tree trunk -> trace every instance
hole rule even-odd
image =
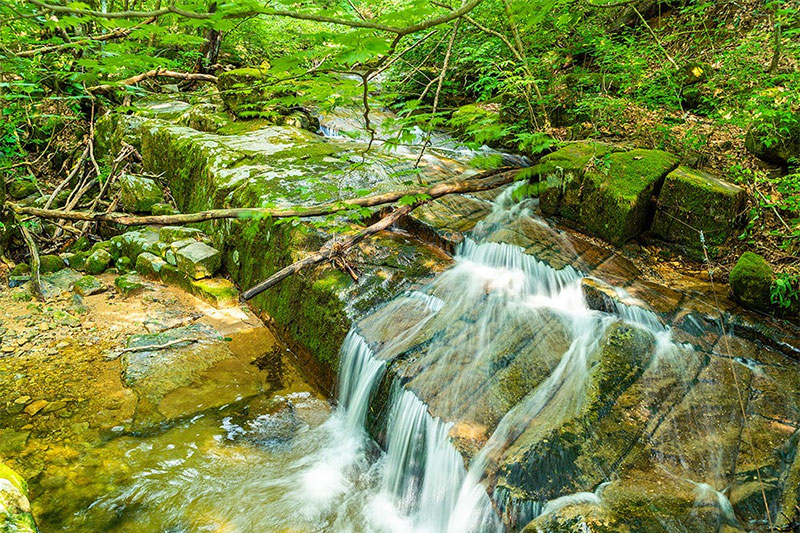
[[[205,41],[201,50],[203,56],[198,71],[205,74],[209,73],[213,70],[212,68],[217,62],[219,54],[221,42],[221,34],[219,30],[212,28],[208,28],[205,32]],[[212,2],[209,7],[209,12],[214,13],[217,9],[217,2]]]

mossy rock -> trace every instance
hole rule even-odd
[[[131,272],[135,270],[135,266],[129,257],[125,256],[121,256],[115,260],[115,266],[119,273],[123,274]]]
[[[201,242],[195,242],[177,250],[175,254],[178,269],[194,279],[200,279],[212,276],[221,266],[222,258],[222,254],[217,250]]]
[[[122,295],[126,297],[140,290],[144,289],[145,285],[142,279],[137,274],[126,274],[120,276],[115,279],[115,285],[118,292]]]
[[[84,269],[88,274],[99,274],[105,271],[110,265],[113,259],[110,253],[106,249],[100,248],[91,253],[86,259]]]
[[[71,252],[82,252],[90,250],[92,247],[92,243],[90,239],[85,236],[80,236],[70,247]]]
[[[160,279],[161,268],[167,264],[162,258],[148,252],[143,252],[137,257],[136,264],[136,271],[142,275],[154,279]]]
[[[27,263],[18,263],[10,272],[8,277],[21,276],[30,273],[30,267]]]
[[[703,233],[710,255],[717,255],[718,247],[725,242],[737,226],[737,220],[741,213],[746,199],[746,192],[740,187],[722,180],[708,173],[681,166],[666,176],[660,195],[654,219],[650,230],[653,235],[665,241],[677,244],[684,248],[691,257],[697,260],[702,260],[704,255],[699,230]]]
[[[151,206],[151,214],[156,216],[165,215],[171,215],[178,214],[181,212],[175,208],[171,205],[166,203],[156,203]]]
[[[7,533],[35,533],[37,530],[28,499],[28,486],[23,478],[4,463],[0,462],[0,532]]]
[[[165,202],[163,192],[157,183],[152,179],[135,175],[125,174],[119,177],[119,182],[121,187],[120,204],[125,211],[134,212],[150,212],[154,204]]]
[[[190,281],[190,290],[192,294],[218,308],[225,308],[234,307],[238,304],[239,292],[233,283],[226,279],[222,278],[205,278],[207,279],[193,280]]]
[[[117,250],[120,256],[128,256],[134,263],[138,255],[154,246],[159,240],[159,233],[158,229],[148,227],[141,230],[130,231],[120,236],[115,237],[111,239],[112,245],[112,250]]]
[[[32,180],[26,179],[16,179],[7,184],[7,194],[16,200],[20,200],[38,192],[36,185]]]
[[[260,110],[266,101],[272,97],[272,91],[267,86],[267,69],[251,68],[236,68],[219,74],[217,84],[222,99],[228,109],[237,116]]]
[[[219,111],[215,105],[208,103],[204,103],[195,105],[188,109],[178,118],[177,123],[199,131],[213,133],[217,132],[220,128],[228,124],[231,120],[229,116]]]
[[[91,253],[88,251],[82,251],[71,254],[65,259],[68,265],[72,268],[76,270],[84,270],[85,266],[86,260]]]
[[[175,243],[173,242],[189,239],[199,240],[199,238],[204,236],[203,232],[199,229],[195,228],[178,226],[165,226],[160,228],[159,233],[159,240],[165,243]]]
[[[637,149],[625,152],[615,151],[613,147],[595,143],[576,143],[544,157],[541,163],[532,169],[533,174],[538,175],[547,187],[540,192],[540,206],[545,213],[558,215],[584,228],[590,233],[616,245],[620,244],[644,231],[648,226],[653,209],[651,198],[660,188],[666,175],[678,165],[678,157],[663,151]]]
[[[59,255],[51,254],[40,256],[40,273],[49,273],[56,272],[64,268],[66,265],[63,259]]]
[[[781,165],[786,165],[793,160],[795,166],[800,166],[800,113],[795,113],[791,120],[779,124],[771,120],[760,118],[753,123],[747,133],[745,140],[745,145],[748,151],[760,159],[769,162]]]
[[[106,290],[106,286],[99,280],[96,277],[89,275],[81,277],[74,285],[73,290],[81,296],[88,296],[102,292]]]
[[[774,280],[773,270],[767,261],[760,255],[750,252],[745,252],[739,259],[729,275],[729,281],[734,298],[746,307],[768,312],[772,311],[771,298],[771,287]]]

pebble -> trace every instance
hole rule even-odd
[[[15,404],[26,404],[31,400],[31,396],[23,396],[16,398],[14,401]]]
[[[31,416],[35,415],[45,407],[47,406],[49,402],[45,400],[37,400],[28,405],[24,410],[24,412]]]

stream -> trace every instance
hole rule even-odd
[[[755,481],[749,462],[762,466],[771,506],[780,501],[779,480],[786,475],[746,450],[731,460],[728,449],[732,438],[738,446],[742,424],[726,373],[734,364],[754,410],[783,387],[771,373],[780,373],[788,363],[742,349],[748,356],[735,359],[712,341],[702,353],[693,339],[715,334],[716,324],[691,317],[692,340],[645,307],[623,303],[634,299],[622,288],[614,289],[621,298],[612,311],[589,308],[581,283],[590,270],[560,233],[537,214],[537,199],[518,200],[511,185],[492,199],[488,214],[458,244],[450,267],[365,314],[355,322],[340,350],[336,402],[330,402],[306,379],[287,350],[279,357],[285,370],[276,380],[267,365],[260,370],[261,392],[144,428],[124,424],[81,446],[79,455],[67,458],[69,484],[54,484],[46,475],[30,482],[41,531],[172,532],[278,532],[451,533],[520,531],[529,522],[555,516],[564,509],[581,507],[581,517],[606,516],[609,507],[634,516],[644,507],[655,519],[639,523],[640,531],[735,531],[747,529],[730,503],[736,488]],[[558,269],[506,239],[520,225],[547,236],[576,261]],[[476,155],[443,137],[435,139],[432,158],[445,167],[449,158],[466,162]],[[338,133],[349,121],[328,121],[324,133],[332,143],[356,143]],[[798,437],[792,421],[777,419],[769,423],[789,441]],[[735,495],[757,515],[760,495],[750,484],[751,496]],[[784,461],[795,460],[788,444],[775,441],[762,448],[785,450]],[[798,413],[793,396],[782,399],[783,413]],[[504,154],[505,161],[524,165],[526,160]],[[765,417],[747,426],[756,432]]]

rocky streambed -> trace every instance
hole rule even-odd
[[[681,275],[635,247],[613,248],[594,237],[620,243],[644,231],[693,255],[704,252],[674,219],[676,203],[716,201],[715,216],[683,217],[694,227],[711,229],[710,252],[734,226],[741,195],[736,188],[682,166],[668,153],[577,143],[542,160],[528,172],[541,178],[537,198],[525,200],[511,190],[443,198],[414,211],[409,219],[353,251],[351,259],[359,280],[329,265],[297,274],[252,300],[252,308],[284,345],[237,304],[230,281],[204,282],[220,268],[242,289],[317,249],[332,236],[327,221],[226,220],[203,223],[193,230],[133,230],[109,241],[107,267],[136,270],[129,285],[102,274],[97,281],[118,288],[79,299],[64,291],[52,308],[14,301],[0,365],[10,451],[0,450],[4,460],[30,480],[33,511],[41,523],[82,530],[117,530],[212,529],[289,531],[576,531],[743,531],[792,526],[800,483],[800,331],[790,323],[750,313],[729,298],[728,287]],[[148,175],[121,184],[138,211],[193,211],[221,207],[311,205],[333,194],[341,198],[400,188],[406,183],[417,153],[413,149],[363,151],[364,143],[335,134],[354,126],[352,116],[321,117],[325,138],[294,125],[234,120],[214,104],[173,100],[146,104],[137,115],[107,115],[97,124],[103,152],[114,154],[124,142],[138,148]],[[467,162],[476,154],[442,140],[424,157],[419,179],[429,182],[478,173]],[[102,245],[63,259],[85,270]],[[323,397],[331,398],[338,379],[340,407],[331,412]],[[196,336],[201,340],[146,350]],[[165,187],[176,206],[163,205]],[[97,301],[86,320],[79,311]]]

